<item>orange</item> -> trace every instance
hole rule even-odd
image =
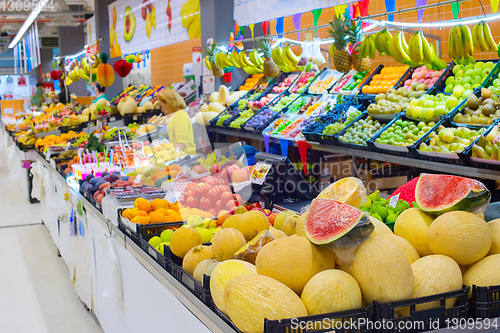
[[[165,218],[162,214],[154,211],[153,211],[149,214],[150,222],[151,223],[164,223],[166,219]]]
[[[123,211],[121,216],[128,219],[128,220],[132,220],[136,215],[137,210],[136,208],[130,209],[129,208],[124,210]]]
[[[143,210],[137,210],[135,216],[149,216],[148,212]]]
[[[169,170],[172,171],[172,170],[179,171],[181,170],[181,167],[180,166],[176,164],[173,164],[169,166]]]
[[[151,208],[156,211],[157,210],[160,208],[168,209],[169,207],[169,203],[167,200],[163,199],[154,199],[151,203]]]
[[[147,200],[143,198],[137,198],[134,203],[134,206],[138,208],[139,210],[143,210],[149,213],[152,209],[151,207],[151,203]]]
[[[131,221],[132,223],[141,224],[149,224],[150,222],[150,217],[148,216],[135,216]]]
[[[159,208],[156,210],[154,210],[158,213],[162,214],[164,216],[168,216],[168,212],[167,209],[163,208]]]
[[[179,173],[179,171],[175,170],[171,170],[170,173],[170,175],[172,179],[176,178]]]
[[[167,209],[168,215],[171,216],[175,216],[175,215],[177,212],[175,210],[171,209]]]
[[[173,203],[169,204],[170,209],[171,209],[177,212],[179,211],[179,206],[178,202]]]

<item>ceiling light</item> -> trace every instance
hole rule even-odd
[[[42,9],[46,7],[47,3],[50,0],[40,0],[37,5],[35,10],[33,10],[29,16],[23,24],[21,28],[18,32],[13,41],[10,43],[9,48],[13,48],[17,45],[28,29],[33,23],[36,19],[42,10]]]

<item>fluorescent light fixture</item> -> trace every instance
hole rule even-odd
[[[19,42],[26,32],[36,19],[42,10],[42,9],[46,7],[47,3],[50,0],[40,0],[38,4],[36,5],[36,9],[32,11],[28,18],[26,20],[23,24],[21,28],[18,32],[13,41],[10,43],[9,48],[11,49],[15,47]]]
[[[382,26],[386,26],[388,25],[393,26],[415,28],[422,28],[445,27],[454,26],[458,24],[474,24],[481,21],[490,21],[500,19],[500,15],[493,15],[489,16],[479,16],[475,18],[459,20],[442,21],[433,23],[412,23],[398,22],[394,22],[383,20],[377,20],[369,19],[364,21],[377,25]]]

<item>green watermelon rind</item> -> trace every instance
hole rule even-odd
[[[320,241],[314,238],[309,232],[307,225],[307,218],[305,224],[305,228],[306,238],[312,243],[316,245],[324,245],[329,244],[341,238],[342,237],[352,233],[353,234],[358,234],[357,229],[364,227],[366,223],[370,222],[368,216],[361,211],[359,219],[354,222],[342,231],[329,238],[325,240]],[[318,200],[330,200],[328,199],[315,199]],[[308,218],[313,215],[312,214],[308,214]]]
[[[447,207],[442,208],[438,208],[438,209],[426,206],[419,198],[419,186],[422,176],[417,183],[415,190],[415,199],[419,208],[423,211],[427,213],[431,214],[435,216],[439,216],[452,211],[462,211],[473,212],[482,206],[490,199],[491,195],[490,191],[485,187],[481,190],[475,191],[471,189],[462,199],[458,199],[455,203]]]

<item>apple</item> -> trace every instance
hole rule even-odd
[[[455,96],[457,98],[462,97],[463,94],[466,89],[461,85],[456,85],[453,89],[453,96]]]
[[[464,70],[460,70],[455,74],[456,78],[463,77],[465,74]]]
[[[445,115],[448,113],[448,110],[445,105],[437,105],[434,109],[435,114],[436,116]]]
[[[455,82],[455,77],[453,76],[451,76],[447,78],[445,82],[445,83],[448,87],[448,85],[453,85]]]
[[[448,94],[451,94],[453,91],[454,85],[448,85],[447,87],[446,85],[444,92]]]
[[[463,71],[464,67],[463,65],[455,65],[452,71],[455,76],[457,73],[458,72],[461,70]]]
[[[481,76],[474,76],[471,82],[471,84],[481,84],[483,79],[482,78]]]
[[[472,92],[473,94],[473,90],[469,89],[468,89],[464,91],[462,95],[463,100],[464,99],[468,98],[468,97]]]
[[[493,81],[493,86],[495,87],[499,87],[500,85],[500,79],[498,78]]]
[[[467,84],[463,84],[463,87],[467,90],[471,89],[472,87],[471,83],[465,83]]]
[[[465,71],[470,70],[471,70],[475,67],[474,66],[473,64],[467,64],[464,68]]]
[[[436,105],[436,103],[432,100],[427,100],[424,105],[425,108],[434,108]]]
[[[496,64],[491,61],[486,62],[483,66],[483,68],[487,68],[492,69],[494,66]]]
[[[463,77],[462,84],[470,83],[472,81],[472,77],[468,75],[467,75]]]
[[[488,68],[483,69],[482,73],[483,77],[485,77],[489,75],[491,71],[491,68],[488,67]]]
[[[480,69],[483,68],[484,64],[484,62],[477,62],[474,64],[474,68],[476,69]]]
[[[480,85],[482,84],[473,84],[472,87],[472,89],[476,89],[482,86]]]
[[[241,183],[245,182],[249,180],[249,175],[246,171],[242,169],[237,169],[239,170],[234,170],[231,177],[232,182],[237,183]]]

